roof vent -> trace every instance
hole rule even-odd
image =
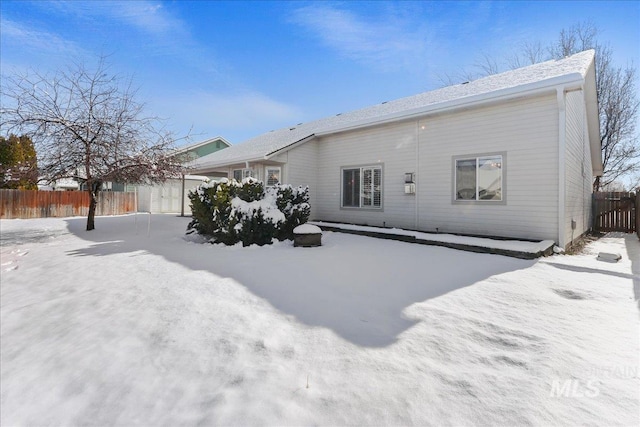
[[[302,122],[301,122],[296,125],[299,126],[303,124]]]
[[[342,113],[338,113],[338,114],[335,115],[338,116],[342,115]]]
[[[288,129],[291,131],[293,130],[296,129],[296,127],[292,127]]]
[[[469,81],[464,81],[466,82],[462,82],[461,85],[464,85],[469,84]]]
[[[384,104],[388,103],[388,101],[384,101],[384,102],[381,103]]]

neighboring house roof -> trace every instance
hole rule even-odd
[[[175,150],[174,155],[179,155],[187,153],[195,155],[197,159],[197,157],[201,157],[199,153],[206,153],[208,145],[215,144],[217,146],[213,149],[213,153],[214,152],[221,149],[227,148],[232,146],[227,140],[220,136],[218,136],[200,142],[188,145],[183,146]]]
[[[79,188],[79,184],[76,180],[69,178],[62,178],[52,182],[50,186],[55,189],[77,189]]]
[[[265,160],[315,137],[353,129],[402,120],[518,96],[559,86],[573,84],[582,87],[593,68],[595,51],[588,50],[560,60],[553,60],[467,82],[341,114],[269,132],[250,139],[242,143],[203,157],[194,161],[192,165],[196,171],[238,163]],[[597,103],[588,108],[589,121],[598,124]],[[597,143],[597,153],[600,146],[599,135],[590,135],[592,146]],[[586,101],[593,104],[596,96]],[[599,166],[594,164],[594,171]],[[592,89],[595,93],[595,84]]]

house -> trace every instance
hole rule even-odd
[[[42,182],[38,184],[38,190],[43,191],[68,191],[79,190],[80,188],[79,182],[71,178],[62,178],[49,183]]]
[[[208,174],[193,175],[186,175],[182,177],[168,180],[162,184],[150,185],[123,185],[122,191],[137,191],[137,199],[138,211],[142,212],[163,213],[173,213],[190,214],[190,202],[187,196],[188,191],[195,188],[208,178],[214,178],[227,175],[213,172]],[[232,145],[222,137],[215,137],[204,141],[186,146],[175,151],[174,156],[186,163],[227,148]]]
[[[221,173],[232,179],[253,176],[270,185],[276,182],[310,186],[311,219],[375,226],[404,228],[417,230],[527,239],[552,240],[563,248],[589,229],[593,177],[602,174],[602,166],[593,49],[559,60],[549,61],[464,83],[273,131],[193,161],[194,172],[200,174]]]
[[[180,157],[183,162],[191,161],[205,156],[231,146],[231,144],[223,137],[218,136],[194,144],[188,145],[176,150],[173,156]]]

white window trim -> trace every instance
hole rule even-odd
[[[506,191],[506,176],[507,154],[506,152],[495,152],[491,153],[487,153],[453,156],[452,159],[452,204],[458,204],[506,205],[507,196]],[[478,180],[478,163],[480,159],[488,157],[495,157],[500,155],[501,159],[501,200],[487,200],[479,199]],[[475,160],[476,162],[476,189],[475,199],[457,199],[457,162],[463,160]]]
[[[384,203],[384,169],[383,164],[375,164],[371,165],[345,166],[340,168],[340,209],[351,210],[362,210],[383,211]],[[380,170],[380,206],[363,206],[362,202],[364,196],[363,189],[364,169],[376,169]],[[344,170],[360,169],[360,183],[359,206],[343,206],[344,196]]]
[[[278,183],[282,183],[282,168],[279,166],[265,166],[264,169],[264,185],[267,187],[271,187],[274,185],[269,185],[268,182],[269,175],[268,171],[271,170],[278,170],[278,175],[279,179]]]
[[[240,179],[242,180],[245,178],[249,177],[253,177],[254,173],[253,174],[253,169],[249,168],[244,168],[240,169],[233,169],[232,172],[232,178],[235,179],[235,172],[237,171],[241,171],[242,178]]]

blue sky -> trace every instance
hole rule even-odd
[[[179,136],[192,132],[191,142],[221,135],[234,144],[270,130],[442,87],[444,78],[472,72],[485,53],[501,62],[527,41],[539,41],[544,45],[556,39],[560,29],[591,20],[600,30],[599,40],[610,44],[617,65],[640,64],[640,2],[523,2],[492,1],[466,2],[311,2],[101,1],[35,2],[1,1],[0,68],[3,75],[32,68],[42,71],[59,69],[71,60],[95,64],[100,55],[109,55],[111,72],[132,77],[148,113],[166,118],[167,126]]]

